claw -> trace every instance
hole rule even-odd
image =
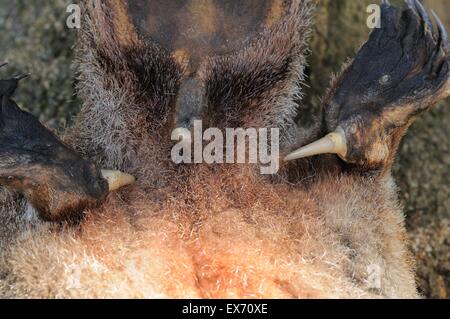
[[[6,61],[2,61],[4,62],[0,62],[0,68],[7,65],[9,63]]]
[[[443,24],[441,20],[439,18],[437,14],[433,11],[432,10],[432,14],[436,22],[438,28],[439,36],[439,45],[443,47],[444,50],[447,54],[450,50],[449,37],[444,25]]]
[[[389,6],[390,6],[390,4],[389,0],[382,0],[382,5]]]
[[[0,80],[0,96],[5,95],[8,97],[12,96],[17,88],[20,80],[26,78],[31,74],[20,74],[6,80]]]
[[[344,159],[347,153],[348,149],[345,132],[342,128],[338,127],[336,131],[313,143],[303,147],[289,154],[284,160],[289,161],[324,154],[336,154]]]
[[[25,74],[20,74],[13,77],[12,79],[16,81],[20,81],[21,80],[29,77],[31,75],[28,73],[23,73]]]
[[[415,0],[405,0],[405,2],[408,8],[414,12],[418,11],[417,10],[415,4],[412,2]]]
[[[425,31],[428,32],[432,32],[433,30],[433,25],[428,13],[419,0],[414,0],[415,6],[420,16],[425,23]]]

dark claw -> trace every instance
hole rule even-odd
[[[414,12],[418,11],[417,10],[415,5],[413,1],[415,0],[405,0],[405,2],[408,8],[412,10]]]
[[[442,22],[434,11],[432,11],[432,13],[436,22],[438,28],[439,36],[439,44],[444,50],[447,54],[450,50],[450,47],[448,34]]]
[[[432,32],[433,28],[433,25],[429,16],[426,10],[420,2],[419,0],[405,0],[405,2],[408,8],[412,11],[420,18],[423,23],[424,21],[424,27],[426,32]]]
[[[6,80],[0,80],[0,96],[6,95],[7,97],[11,97],[17,89],[19,81],[23,79],[28,77],[30,74],[20,74]]]
[[[0,62],[0,68],[7,65],[9,63],[6,61],[2,61],[4,62]]]
[[[428,32],[432,32],[433,30],[433,25],[431,20],[426,10],[423,6],[419,0],[414,0],[415,6],[420,16],[425,23],[425,31]]]
[[[21,80],[29,77],[31,75],[27,73],[25,74],[20,74],[13,77],[12,79],[16,81],[20,81]]]

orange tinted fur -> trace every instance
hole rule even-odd
[[[190,298],[206,297],[221,298],[292,298],[367,297],[416,297],[408,252],[403,246],[404,240],[403,218],[398,207],[385,199],[395,195],[374,181],[357,179],[343,175],[318,181],[307,191],[300,187],[272,184],[253,174],[251,170],[241,168],[227,169],[211,174],[208,168],[198,167],[187,185],[178,185],[185,192],[164,194],[170,197],[161,207],[145,197],[138,185],[125,194],[113,194],[101,210],[89,212],[83,224],[77,229],[59,229],[55,226],[43,224],[32,230],[24,231],[10,248],[3,268],[9,274],[1,289],[9,296],[50,297],[161,297]],[[384,271],[382,289],[371,291],[367,288],[367,270],[372,264],[380,265]]]

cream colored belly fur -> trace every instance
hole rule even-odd
[[[123,197],[134,198],[132,207],[118,194],[112,195],[102,209],[90,212],[81,226],[75,227],[40,224],[30,227],[31,222],[22,222],[10,245],[3,248],[1,294],[6,297],[37,297],[202,298],[294,298],[417,297],[410,257],[406,249],[402,214],[396,205],[395,194],[391,181],[383,182],[386,187],[377,187],[375,180],[343,176],[323,180],[306,189],[296,186],[270,185],[256,176],[253,183],[234,185],[235,189],[225,193],[221,190],[228,177],[213,176],[189,195],[189,199],[174,198],[157,205],[136,189]]]

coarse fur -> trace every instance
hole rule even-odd
[[[403,212],[397,201],[397,190],[389,172],[381,175],[357,173],[344,167],[339,159],[330,155],[283,166],[277,177],[269,178],[260,175],[257,167],[249,165],[209,165],[177,166],[170,159],[170,133],[173,128],[177,92],[186,72],[185,67],[166,51],[146,39],[134,29],[122,1],[85,1],[83,26],[79,37],[77,65],[80,77],[79,95],[85,103],[74,124],[64,135],[64,140],[76,150],[101,166],[123,170],[137,176],[137,184],[110,194],[101,208],[85,210],[82,222],[78,225],[44,223],[34,216],[33,209],[17,196],[3,191],[0,200],[0,297],[55,298],[70,297],[129,298],[418,298],[414,277],[414,263],[408,250]],[[208,57],[199,66],[197,75],[206,85],[208,104],[202,116],[210,126],[279,127],[282,133],[282,150],[286,152],[317,137],[319,132],[305,132],[295,126],[296,103],[301,95],[300,86],[306,61],[313,8],[312,0],[292,0],[283,19],[266,27],[259,36],[236,53],[218,57]],[[379,285],[373,284],[373,276],[380,279]]]

